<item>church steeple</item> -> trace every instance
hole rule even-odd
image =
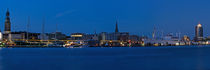
[[[9,10],[7,8],[6,16],[9,17],[10,15]]]
[[[7,9],[5,22],[5,27],[4,32],[6,33],[10,33],[11,32],[11,28],[10,15],[9,10]]]
[[[118,27],[118,21],[116,21],[115,33],[119,32]]]

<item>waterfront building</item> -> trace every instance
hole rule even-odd
[[[30,33],[30,32],[28,32],[28,36],[27,36],[27,32],[24,31],[19,31],[19,32],[11,32],[11,40],[27,40],[28,39],[28,40],[40,40],[39,36],[40,37],[40,33]],[[27,38],[28,37],[28,38]]]
[[[11,32],[11,40],[25,40],[26,38],[26,32]]]
[[[61,33],[62,32],[56,32],[56,34],[54,33],[45,33],[44,35],[44,39],[42,38],[42,34],[40,33],[32,33],[30,32],[20,31],[18,32],[11,32],[11,40],[28,40],[26,39],[30,40],[66,40],[66,35]],[[55,34],[57,36],[56,39],[55,38]],[[28,33],[28,37],[27,34],[27,32]]]
[[[99,46],[100,41],[99,40],[99,36],[100,35],[96,34],[96,31],[95,34],[88,34],[84,35],[85,41],[86,39],[86,44],[91,47],[95,47]]]
[[[135,41],[140,41],[140,37],[137,35],[130,35],[129,38],[129,40],[133,41],[137,42]]]
[[[167,40],[176,41],[180,41],[179,37],[175,36],[171,35],[173,34],[169,34],[165,36],[164,35],[163,40]]]
[[[192,42],[191,41],[189,36],[185,35],[182,37],[182,41],[186,44],[184,45],[191,45]]]
[[[63,34],[60,32],[55,32],[51,33],[47,33],[47,35],[49,38],[49,40],[66,40],[67,39],[65,34]]]
[[[70,40],[85,40],[83,41],[91,40],[99,40],[99,38],[98,34],[94,33],[96,34],[92,34],[80,33],[72,33],[70,36]]]
[[[129,37],[129,32],[119,32],[118,26],[118,22],[116,20],[115,31],[116,32],[111,33],[103,32],[99,34],[100,36],[99,35],[100,39],[101,40],[115,40],[124,41],[128,41]]]
[[[128,42],[130,46],[144,46],[142,45],[143,41],[140,39],[143,38],[137,35],[129,35],[129,39]]]
[[[49,36],[45,33],[41,33],[43,34],[38,35],[38,39],[43,40],[49,40]]]
[[[32,33],[28,32],[28,36],[27,37],[27,32],[23,31],[19,31],[21,32],[11,32],[11,40],[28,40],[26,39],[31,40],[42,40],[42,39],[45,40],[55,40],[55,34],[56,33],[47,33],[43,35],[45,36],[44,39],[42,38],[42,34],[40,33]],[[65,40],[66,39],[66,35],[61,33],[62,32],[56,32],[57,37],[56,38],[58,40]]]
[[[126,41],[129,39],[129,33],[127,32],[123,32],[111,33],[103,32],[99,34],[100,36],[100,40],[113,40]]]
[[[108,44],[110,46],[123,46],[124,44],[128,42],[129,38],[129,33],[127,32],[117,32],[111,33],[103,32],[99,34],[100,45]]]
[[[99,38],[98,34],[95,33],[92,38],[93,40],[97,40],[98,42]]]
[[[38,33],[28,33],[29,35],[28,39],[35,40],[40,40],[39,36],[42,34]]]
[[[71,40],[84,40],[84,35],[86,34],[82,33],[73,33],[69,36],[71,36]]]
[[[205,40],[210,41],[210,36],[209,36],[205,38]]]
[[[188,41],[190,39],[186,36],[185,35],[183,39],[182,39],[177,36],[175,36],[172,34],[168,34],[164,36],[163,39],[148,39],[144,40],[144,44],[148,46],[154,45],[155,46],[160,46],[164,45],[168,46],[175,45],[188,45],[192,42]],[[185,40],[187,41],[184,41]]]
[[[108,33],[105,32],[103,32],[99,34],[99,40],[106,40],[106,34]]]
[[[106,45],[110,46],[121,46],[123,45],[121,44],[126,45],[123,43],[128,42],[129,38],[129,32],[119,32],[118,26],[118,22],[116,20],[115,30],[116,31],[111,33],[105,32],[101,32],[98,37],[99,37],[100,43],[100,45],[108,44]]]
[[[182,39],[184,41],[190,41],[190,38],[186,35],[184,35]]]
[[[202,41],[203,39],[203,28],[201,24],[200,25],[200,21],[197,26],[195,28],[195,35],[194,40],[197,41]]]
[[[94,33],[96,34],[84,34],[84,40],[97,40],[98,41],[99,40],[98,35],[99,34]]]
[[[74,40],[68,43],[72,45],[83,45],[94,46],[98,46],[99,45],[98,36],[95,32],[95,34],[91,34],[79,33],[72,33],[70,36],[69,40]]]
[[[0,29],[0,41],[4,40],[3,39],[3,34]]]

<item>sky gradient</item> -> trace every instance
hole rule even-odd
[[[4,23],[6,10],[8,7],[11,14],[12,27],[12,31],[21,31],[26,30],[27,21],[27,17],[30,16],[31,20],[31,25],[30,32],[41,32],[41,27],[44,17],[46,23],[45,32],[54,32],[56,29],[56,23],[58,23],[58,31],[64,32],[66,34],[77,32],[92,33],[96,30],[98,32],[114,32],[116,19],[119,23],[119,30],[122,32],[131,32],[131,34],[146,35],[151,35],[151,34],[155,25],[158,32],[164,32],[164,34],[168,33],[172,33],[181,32],[183,36],[185,34],[190,36],[194,36],[194,29],[200,20],[200,22],[204,28],[204,35],[206,36],[210,35],[210,1],[206,0],[147,0],[2,0],[0,2],[0,29],[3,30],[4,28]]]

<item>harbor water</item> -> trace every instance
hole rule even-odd
[[[170,47],[112,47],[100,48],[94,47],[88,48],[0,48],[0,70],[210,70],[210,46],[172,46]]]

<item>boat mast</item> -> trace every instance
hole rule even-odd
[[[46,39],[44,37],[44,35],[45,31],[44,33],[45,25],[45,18],[43,18],[42,31],[42,40]]]
[[[58,23],[56,23],[56,27],[55,36],[55,40],[57,40],[57,36],[58,28]]]
[[[30,22],[30,16],[28,16],[28,20],[27,27],[27,42],[29,38],[29,34]]]

